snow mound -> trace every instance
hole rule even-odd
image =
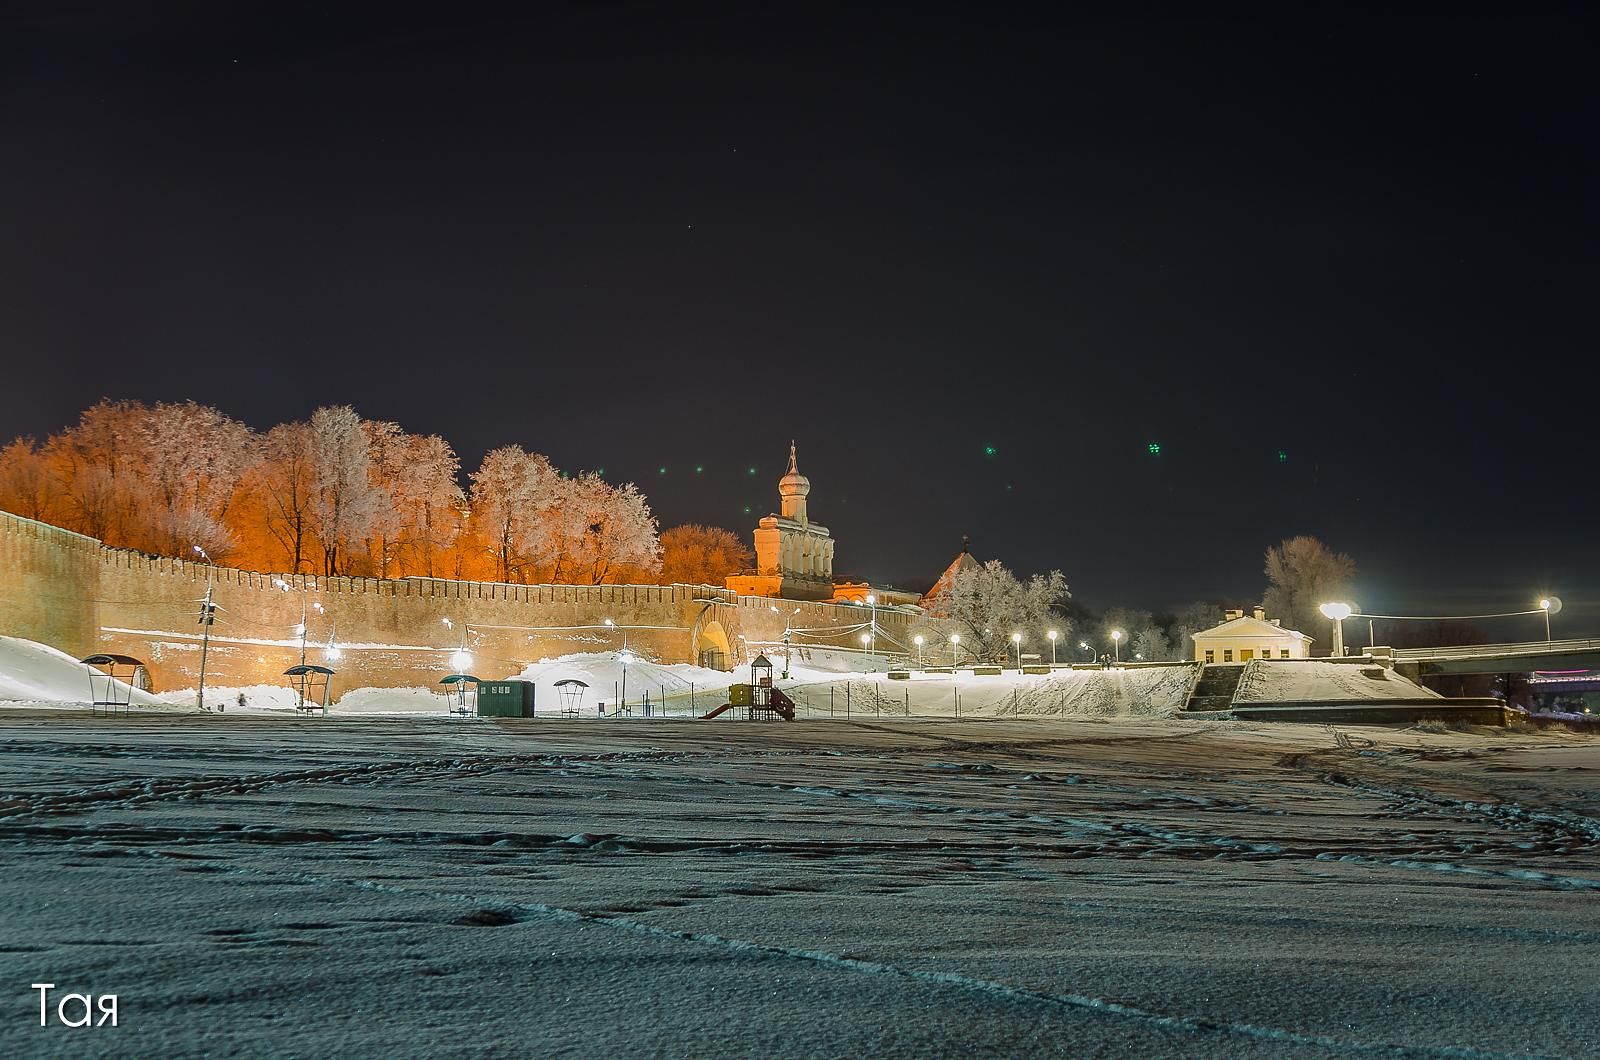
[[[95,696],[104,695],[103,677],[95,677],[95,693],[91,696],[90,679],[86,667],[75,658],[48,645],[19,638],[0,636],[0,702],[25,703],[36,705],[87,707]],[[170,705],[147,693],[131,689],[123,681],[117,681],[117,699],[128,697],[132,707],[171,709]]]
[[[1378,666],[1317,660],[1253,661],[1247,663],[1235,697],[1237,702],[1292,702],[1326,700],[1373,700],[1442,698],[1438,693],[1415,683],[1396,672]]]
[[[557,682],[574,679],[587,683],[582,702],[583,709],[593,709],[598,702],[615,703],[622,691],[624,666],[620,652],[571,654],[529,665],[517,677],[536,685],[535,704],[539,711],[559,709],[562,703],[555,686]],[[647,691],[652,701],[686,699],[691,695],[720,696],[731,684],[747,680],[747,676],[686,664],[659,664],[631,655],[626,664],[626,700],[637,704]]]

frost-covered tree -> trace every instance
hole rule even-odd
[[[372,483],[370,447],[359,416],[348,405],[316,409],[310,420],[310,447],[313,477],[310,510],[314,519],[317,543],[323,555],[323,574],[330,576],[348,573],[350,553],[369,535],[380,498]]]
[[[278,425],[267,432],[262,443],[262,459],[252,470],[245,490],[254,502],[252,509],[268,537],[277,547],[284,566],[292,573],[303,573],[308,569],[314,535],[312,500],[315,491],[316,475],[310,423],[294,422]],[[274,568],[277,563],[262,563]]]
[[[140,402],[103,400],[82,413],[76,424],[47,441],[44,452],[60,485],[60,501],[56,506],[65,526],[119,547],[145,547],[131,521],[136,495],[131,472],[139,459],[137,440],[143,421],[151,411]]]
[[[1169,641],[1171,658],[1179,660],[1189,660],[1194,658],[1193,634],[1215,627],[1222,619],[1222,608],[1216,605],[1200,602],[1196,602],[1185,606],[1178,611],[1169,627]]]
[[[1108,647],[1112,645],[1111,632],[1119,629],[1123,635],[1120,646],[1120,655],[1123,660],[1166,661],[1169,651],[1169,640],[1165,631],[1148,610],[1113,608],[1105,611],[1100,623],[1101,642]]]
[[[372,574],[380,578],[389,577],[403,531],[403,518],[399,493],[399,482],[409,450],[409,437],[397,422],[362,420],[361,427],[369,453],[369,476],[374,497],[373,512],[364,544]]]
[[[563,576],[591,584],[602,584],[614,571],[627,570],[650,574],[659,569],[660,557],[657,524],[644,498],[631,482],[615,488],[594,473],[585,473],[574,479],[561,480],[562,503],[559,510],[548,515],[556,534],[557,569],[552,580],[560,581]]]
[[[45,459],[31,438],[18,438],[0,450],[0,509],[31,519],[48,521],[53,510],[57,489],[57,482],[50,473]]]
[[[131,441],[140,457],[131,474],[145,548],[165,555],[185,555],[197,544],[218,560],[232,550],[233,536],[224,522],[242,474],[258,459],[257,441],[251,429],[216,409],[190,401],[179,404],[159,403],[138,421]]]
[[[1320,615],[1320,605],[1327,602],[1348,599],[1356,567],[1355,562],[1347,555],[1334,552],[1318,539],[1308,536],[1296,536],[1266,550],[1265,569],[1269,582],[1262,605],[1270,618],[1278,618],[1283,625],[1316,636],[1313,632],[1328,621]]]
[[[460,512],[465,503],[465,496],[459,483],[459,459],[447,441],[436,435],[408,435],[404,460],[394,478],[392,488],[394,501],[401,515],[401,566],[408,572],[432,577],[440,573],[436,568],[439,556],[455,541],[460,528]]]
[[[685,524],[667,529],[660,534],[661,562],[660,580],[664,584],[680,583],[722,585],[728,576],[754,565],[754,552],[737,535],[727,529],[696,524]]]
[[[550,549],[549,519],[557,507],[559,477],[545,456],[525,452],[519,445],[509,445],[490,451],[471,477],[471,505],[474,521],[495,561],[497,579],[504,582],[524,581],[526,569],[539,562]]]
[[[1030,646],[1043,639],[1046,628],[1062,628],[1065,620],[1055,609],[1070,596],[1065,578],[1059,570],[1021,581],[997,559],[983,565],[959,569],[941,592],[928,602],[931,615],[944,620],[962,637],[962,650],[982,659],[1001,659],[1010,648],[1012,632],[1022,632]]]

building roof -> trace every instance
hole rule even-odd
[[[923,597],[924,602],[933,600],[950,590],[957,575],[961,570],[976,569],[982,565],[970,554],[970,538],[964,537],[962,550],[939,577],[932,587]]]
[[[1313,638],[1298,631],[1282,627],[1271,622],[1245,616],[1227,621],[1209,629],[1192,634],[1194,639],[1250,638],[1281,639],[1286,637],[1299,639],[1307,643],[1313,643]]]

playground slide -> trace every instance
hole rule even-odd
[[[773,689],[771,699],[773,710],[786,721],[794,722],[796,718],[795,706],[792,700],[778,689]]]
[[[711,711],[705,715],[701,716],[701,720],[707,720],[717,717],[726,711],[732,709],[732,704],[725,703],[721,706]]]

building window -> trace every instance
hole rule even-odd
[[[1223,650],[1224,652],[1224,662],[1233,663],[1233,649],[1229,648]]]
[[[1205,663],[1209,664],[1214,662],[1215,655],[1215,651],[1211,649],[1206,649],[1204,655],[1204,659]]]
[[[1282,648],[1280,651],[1280,658],[1285,659],[1290,658],[1290,650],[1286,648]]]

